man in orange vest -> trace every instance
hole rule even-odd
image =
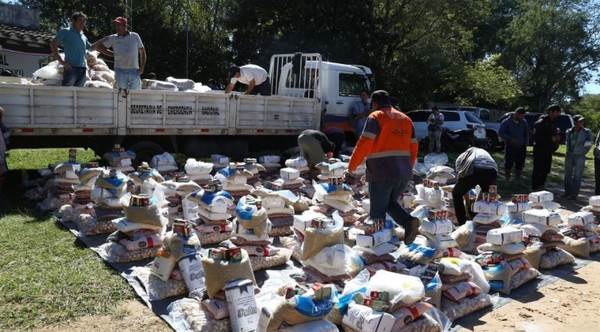
[[[411,244],[418,233],[419,219],[413,217],[403,209],[398,200],[412,177],[412,170],[418,154],[418,145],[413,124],[410,118],[390,105],[390,95],[385,90],[379,90],[372,93],[371,98],[372,111],[367,118],[363,132],[358,141],[349,163],[349,172],[353,172],[366,157],[366,179],[369,184],[370,211],[368,216],[372,219],[385,219],[386,212],[399,224],[403,226],[405,230],[404,244]]]

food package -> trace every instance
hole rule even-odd
[[[420,230],[434,235],[439,234],[450,234],[453,230],[453,226],[452,222],[448,219],[443,219],[434,221],[425,220],[421,221]]]
[[[567,223],[569,227],[582,226],[586,224],[593,223],[595,218],[593,213],[588,211],[580,211],[573,214],[568,217]]]
[[[530,202],[537,203],[542,203],[546,201],[553,201],[554,199],[554,195],[552,192],[548,191],[536,191],[538,192],[533,192],[528,195],[528,198]]]
[[[350,326],[350,327],[359,331],[370,332],[383,332],[392,331],[395,321],[395,317],[388,313],[380,311],[375,311],[370,307],[358,304],[352,303],[349,305],[348,312],[343,317],[343,324]]]
[[[366,248],[372,248],[377,246],[383,243],[390,241],[392,237],[391,229],[384,229],[373,233],[369,235],[365,234],[356,234],[356,245]]]
[[[298,179],[300,175],[298,170],[294,168],[287,167],[285,168],[280,169],[280,177],[285,180],[293,180]]]
[[[515,243],[523,241],[523,230],[519,229],[515,229],[510,227],[505,227],[503,228],[498,228],[489,230],[486,235],[486,242],[496,245],[504,245],[510,243]]]
[[[593,206],[594,207],[599,207],[600,205],[600,195],[595,195],[597,196],[591,196],[589,199],[589,205]]]
[[[505,203],[499,202],[475,201],[472,208],[473,212],[480,213],[488,213],[498,215],[502,215],[507,211],[507,207]]]
[[[521,202],[517,203],[511,202],[507,202],[509,203],[506,203],[508,211],[511,212],[520,212],[531,209],[532,207],[530,202]]]
[[[236,280],[229,283],[223,288],[227,302],[232,331],[253,331],[258,324],[259,315],[257,301],[255,296],[253,280],[244,279],[242,280]]]
[[[531,209],[523,212],[523,218],[524,222],[528,223],[532,223],[545,225],[550,226],[555,226],[561,224],[562,220],[559,214],[555,212],[551,212],[547,210],[543,209]]]

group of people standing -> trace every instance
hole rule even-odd
[[[87,15],[81,12],[76,12],[72,15],[70,28],[60,29],[50,43],[52,55],[64,68],[62,86],[84,86],[86,79],[87,64],[86,57],[88,50],[96,50],[103,54],[114,58],[114,69],[117,88],[121,90],[141,89],[141,80],[140,76],[144,71],[146,63],[146,54],[144,46],[140,37],[137,33],[129,31],[127,26],[128,22],[125,17],[118,17],[112,21],[116,32],[103,38],[91,45],[83,31],[87,21]],[[58,47],[62,45],[64,52],[64,60],[59,53]]]

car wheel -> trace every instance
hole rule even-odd
[[[498,142],[498,138],[495,132],[491,131],[487,131],[486,134],[486,139],[482,142],[481,147],[482,148],[489,151],[493,151],[497,148]]]

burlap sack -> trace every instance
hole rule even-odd
[[[146,290],[149,300],[152,301],[160,300],[165,298],[174,296],[187,295],[188,291],[184,281],[171,279],[164,281],[151,273],[149,267],[134,266],[132,269],[136,276],[140,281]]]
[[[539,269],[551,269],[555,267],[560,265],[571,264],[575,262],[575,257],[571,254],[562,249],[558,248],[555,250],[549,250],[542,256],[540,260]]]
[[[250,230],[254,230],[254,233],[258,236],[263,235],[266,227],[268,227],[267,220],[267,213],[265,209],[261,209],[252,214],[252,219],[243,219],[238,216],[236,220],[241,225],[246,229]]]
[[[241,249],[242,259],[239,263],[221,260],[215,260],[211,258],[203,257],[201,259],[205,275],[205,281],[207,293],[209,297],[214,297],[222,299],[226,299],[222,288],[232,281],[239,279],[248,279],[252,281],[255,286],[257,285],[250,260],[247,251]]]
[[[268,256],[250,256],[250,259],[253,271],[257,271],[262,269],[266,269],[277,266],[281,265],[286,264],[289,259],[291,258],[292,254],[292,250],[285,248],[280,248],[276,255]]]
[[[282,324],[283,323],[290,325],[295,325],[307,322],[321,319],[324,316],[319,316],[313,317],[304,315],[295,309],[296,303],[296,297],[286,300],[282,298],[280,303],[273,309],[272,314],[268,322],[267,327],[267,332],[273,331],[277,331]]]
[[[172,303],[169,307],[169,314],[172,321],[177,321],[184,320],[191,331],[202,332],[230,332],[232,329],[229,319],[222,319],[218,320],[211,317],[202,309],[197,300],[189,298],[184,298]]]
[[[299,199],[294,202],[292,206],[293,207],[296,214],[300,214],[305,211],[308,210],[311,204],[311,200],[304,196],[300,196]]]
[[[199,250],[201,246],[200,240],[195,233],[185,239],[182,237],[171,231],[164,236],[163,241],[163,246],[167,248],[171,253],[174,257],[177,262],[187,254],[184,251],[184,246],[193,247]]]
[[[456,302],[444,297],[443,297],[441,302],[442,310],[450,319],[450,320],[454,320],[472,313],[476,311],[484,308],[493,305],[492,299],[489,294],[480,294],[478,295],[464,298]]]
[[[539,269],[541,257],[546,252],[546,248],[536,247],[528,247],[523,253],[523,257],[530,263],[533,268],[538,269]]]
[[[162,226],[167,225],[168,221],[162,214],[157,204],[153,204],[148,206],[133,206],[123,205],[123,211],[127,219],[133,222],[146,224],[156,226]]]
[[[326,232],[322,232],[322,231],[312,227],[309,227],[305,229],[304,241],[302,245],[302,260],[306,260],[311,258],[320,252],[323,248],[331,246],[337,244],[344,244],[344,235],[343,228],[339,227],[333,230],[326,230]]]
[[[566,236],[563,239],[564,245],[558,245],[558,247],[572,254],[577,257],[584,258],[589,258],[590,254],[590,246],[589,241],[585,238],[581,238],[576,240],[570,237]]]

